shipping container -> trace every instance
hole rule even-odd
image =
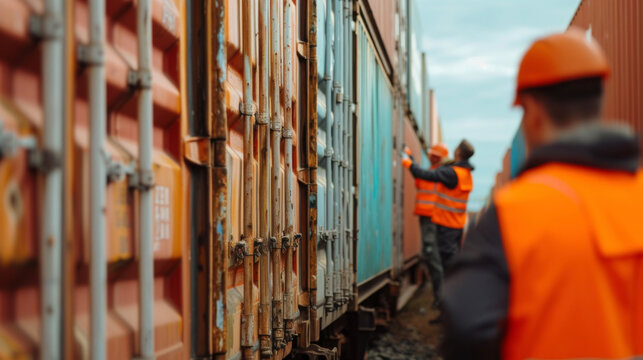
[[[303,152],[298,145],[307,141],[300,129],[307,124],[301,122],[295,107],[299,102],[300,86],[308,86],[297,74],[306,63],[300,64],[295,50],[299,34],[297,23],[306,28],[307,16],[292,2],[270,2],[268,12],[271,16],[262,28],[256,16],[246,25],[243,16],[245,4],[238,1],[226,1],[225,35],[227,58],[225,87],[228,139],[226,150],[227,161],[228,217],[230,248],[246,245],[250,253],[259,246],[250,244],[252,236],[273,242],[268,246],[285,249],[276,258],[271,250],[270,259],[262,259],[245,269],[243,259],[232,258],[227,268],[225,300],[227,328],[222,329],[227,335],[226,358],[241,358],[243,349],[258,347],[260,352],[266,351],[265,343],[258,343],[261,336],[274,333],[278,342],[291,335],[285,327],[284,319],[295,319],[288,309],[302,291],[297,248],[290,248],[294,234],[301,234],[301,212],[293,211],[291,215],[286,214],[286,207],[294,206],[285,203],[285,194],[290,191],[292,204],[301,204],[302,190],[296,174],[302,167],[300,156]],[[254,128],[251,123],[251,136],[247,138],[244,107],[244,56],[250,62],[252,86],[250,104],[254,104]],[[267,103],[261,103],[261,46],[267,46],[271,55],[265,68],[270,71],[269,94],[265,94]],[[271,261],[266,279],[283,283],[278,291],[260,278],[262,261]],[[262,163],[271,168],[267,193],[262,193]],[[244,289],[248,285],[252,290],[252,311],[246,314],[242,306],[246,300]],[[267,302],[280,304],[272,308],[273,314],[265,314],[263,320],[259,307]],[[292,144],[290,161],[285,153],[282,135],[288,135]],[[264,2],[251,2],[250,14],[258,14]],[[262,157],[262,143],[269,147],[274,155]],[[249,225],[244,221],[247,215],[251,216],[252,231],[243,229]],[[268,40],[274,34],[273,25],[277,26],[278,42]],[[244,271],[250,271],[251,285],[246,283]],[[245,169],[252,169],[249,182],[244,177]],[[261,300],[260,295],[264,286],[269,298]],[[277,348],[273,353],[282,357],[285,350]],[[248,209],[243,209],[249,195],[252,200]],[[274,311],[282,312],[284,318],[275,317],[273,322]],[[250,317],[254,323],[248,328],[243,327]],[[286,256],[294,257],[290,266],[286,261]],[[267,119],[268,114],[270,124],[261,124],[261,119]],[[291,189],[287,187],[286,177],[290,177]],[[252,42],[245,48],[245,37]],[[270,114],[264,113],[269,106],[271,110]],[[252,334],[244,339],[245,331]],[[261,221],[259,214],[267,214]],[[246,158],[245,151],[250,151],[250,156]],[[290,48],[290,58],[285,51]],[[289,172],[285,165],[291,163]],[[247,168],[246,160],[252,162]],[[264,235],[268,230],[270,239]]]
[[[1,212],[5,226],[0,226],[0,240],[3,250],[3,278],[0,325],[15,341],[15,348],[0,356],[33,356],[38,350],[38,344],[49,341],[49,328],[41,332],[41,324],[65,320],[54,325],[54,331],[66,334],[65,350],[68,356],[86,354],[90,336],[90,223],[90,123],[89,72],[96,61],[104,61],[107,141],[104,146],[104,158],[125,165],[136,164],[140,158],[138,107],[137,67],[137,7],[130,1],[110,1],[104,12],[106,38],[104,53],[96,55],[88,48],[90,15],[87,2],[66,2],[65,13],[76,21],[60,24],[64,39],[58,50],[39,51],[49,48],[60,38],[47,32],[51,28],[35,26],[44,23],[42,4],[4,0],[0,6],[0,41],[6,50],[0,56],[1,97],[2,127],[24,136],[33,136],[39,144],[28,152],[36,153],[39,147],[49,147],[52,156],[49,170],[39,172],[27,162],[27,151],[22,148],[17,156],[0,163],[0,173],[4,174],[0,192],[11,195],[12,210]],[[137,320],[139,316],[137,263],[139,259],[137,228],[140,194],[147,191],[152,200],[152,243],[155,271],[153,275],[153,326],[155,334],[155,350],[170,358],[185,357],[188,353],[186,325],[190,323],[186,301],[189,284],[185,271],[188,259],[186,238],[188,213],[180,210],[186,208],[187,191],[184,185],[180,134],[186,123],[184,82],[185,78],[180,69],[184,62],[184,1],[154,1],[151,5],[152,37],[151,80],[154,143],[152,157],[155,188],[145,191],[131,191],[126,179],[111,178],[105,193],[104,259],[107,266],[105,332],[108,358],[121,359],[139,351]],[[52,303],[43,289],[62,285],[63,278],[67,286],[63,304]],[[50,273],[43,266],[63,252],[65,261],[63,273]],[[48,236],[46,222],[55,223],[64,212],[64,228]],[[61,154],[46,140],[52,136],[64,135],[66,139]],[[64,184],[52,189],[47,178],[52,171],[62,177]],[[53,304],[47,320],[42,320],[40,309]],[[53,203],[48,203],[51,190],[63,194]],[[51,125],[60,110],[64,113],[61,124]],[[58,155],[64,156],[62,170],[55,159]],[[48,183],[47,187],[36,185],[41,178]],[[50,78],[60,82],[52,85],[46,83]],[[62,61],[56,59],[57,54],[63,55]]]
[[[527,156],[527,151],[523,131],[521,126],[517,131],[512,140],[510,149],[511,153],[510,158],[510,178],[514,178],[517,177],[525,161]]]
[[[317,3],[317,54],[319,61],[317,71],[318,86],[316,108],[318,120],[316,153],[319,160],[317,172],[317,227],[318,231],[316,261],[317,284],[318,288],[315,301],[316,311],[323,329],[347,310],[348,283],[353,273],[351,255],[353,251],[352,221],[354,212],[352,202],[353,176],[348,164],[352,164],[354,152],[353,130],[354,126],[353,101],[353,40],[354,36],[352,8],[340,1],[323,0]]]
[[[357,135],[359,144],[357,153],[358,173],[358,229],[360,238],[357,249],[358,259],[369,259],[357,264],[357,283],[362,283],[390,269],[391,262],[392,212],[392,149],[392,133],[393,102],[390,83],[377,58],[364,26],[360,23],[357,30],[358,58],[358,96],[359,110]]]
[[[367,0],[366,2],[375,22],[374,26],[377,30],[378,37],[382,39],[388,63],[391,67],[389,71],[396,72],[397,62],[396,37],[397,36],[395,26],[396,6],[398,6],[398,1]],[[364,16],[363,19],[370,19],[370,17]]]
[[[422,243],[420,228],[419,217],[414,214],[415,202],[417,191],[414,178],[409,170],[404,170],[404,177],[403,198],[404,205],[403,220],[404,228],[403,245],[404,243],[403,252],[404,260],[407,261],[414,257],[420,255]],[[423,161],[426,157],[425,153],[410,121],[407,118],[404,122],[404,144],[410,148],[415,159],[417,159],[423,167],[428,167],[427,161]]]
[[[426,60],[423,55],[421,39],[423,32],[421,15],[417,7],[417,0],[407,0],[407,21],[408,25],[407,42],[407,99],[408,109],[414,122],[417,127],[420,134],[423,134],[425,124],[423,121],[427,87],[426,80],[427,68]]]
[[[375,311],[361,309],[387,283],[408,294],[420,285],[411,283],[415,264],[400,264],[419,257],[417,226],[401,238],[408,222],[417,225],[417,218],[406,213],[413,208],[414,186],[393,151],[408,140],[426,166],[428,162],[420,134],[406,114],[403,98],[406,73],[394,70],[409,56],[394,45],[406,34],[407,1],[359,1],[117,0],[104,2],[92,0],[34,1],[5,0],[0,3],[0,26],[0,46],[10,50],[0,54],[0,194],[5,201],[0,204],[0,358],[55,357],[69,359],[154,357],[158,359],[214,358],[219,359],[280,359],[293,352],[332,355],[338,351],[310,345],[331,343],[339,329],[357,330],[349,318],[375,315]],[[353,346],[350,358],[362,358],[364,346]],[[377,288],[359,289],[375,277],[380,280]],[[398,190],[397,209],[394,218],[393,197]],[[386,296],[400,297],[386,287]]]
[[[587,35],[593,37],[601,45],[605,52],[612,70],[606,84],[605,93],[604,120],[612,122],[623,122],[629,124],[639,135],[643,135],[643,3],[639,0],[582,0],[571,22],[570,26],[578,27],[587,31]]]

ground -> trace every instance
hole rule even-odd
[[[438,315],[438,311],[431,308],[433,297],[430,285],[426,285],[417,292],[406,306],[394,316],[387,328],[378,330],[371,342],[367,354],[367,360],[402,360],[413,359],[422,360],[426,359],[435,360],[441,359],[437,354],[438,345],[441,341],[442,331],[440,325],[430,325],[428,321]]]

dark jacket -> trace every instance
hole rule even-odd
[[[467,168],[473,171],[474,167],[466,160],[447,165],[444,165],[432,170],[428,169],[423,169],[418,165],[415,162],[411,165],[410,170],[414,178],[418,178],[422,180],[435,182],[439,182],[445,185],[447,188],[452,189],[456,187],[458,183],[458,179],[455,170],[451,167],[455,166]]]
[[[482,213],[476,226],[467,234],[463,251],[446,275],[446,281],[443,287],[442,298],[445,333],[443,348],[444,360],[463,359],[500,359],[504,332],[504,325],[508,311],[509,281],[510,277],[495,205],[492,204]],[[571,131],[559,137],[557,141],[534,150],[526,162],[521,172],[553,162],[573,164],[595,168],[629,172],[634,173],[638,170],[639,160],[639,142],[637,137],[624,127],[608,127],[596,124],[591,124]]]

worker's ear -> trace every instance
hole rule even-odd
[[[545,140],[545,136],[547,127],[548,115],[542,103],[538,99],[531,95],[527,94],[520,94],[520,105],[523,110],[523,114],[522,123],[525,139],[527,149],[529,150],[542,144]]]

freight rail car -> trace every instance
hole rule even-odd
[[[156,358],[279,359],[298,355],[356,358],[363,352],[363,336],[391,310],[401,307],[420,282],[416,218],[406,210],[412,188],[398,161],[402,143],[410,143],[418,154],[426,153],[426,143],[417,129],[425,117],[409,107],[406,94],[406,22],[408,1],[342,0],[108,0],[0,1],[0,204],[0,358],[93,359]]]

